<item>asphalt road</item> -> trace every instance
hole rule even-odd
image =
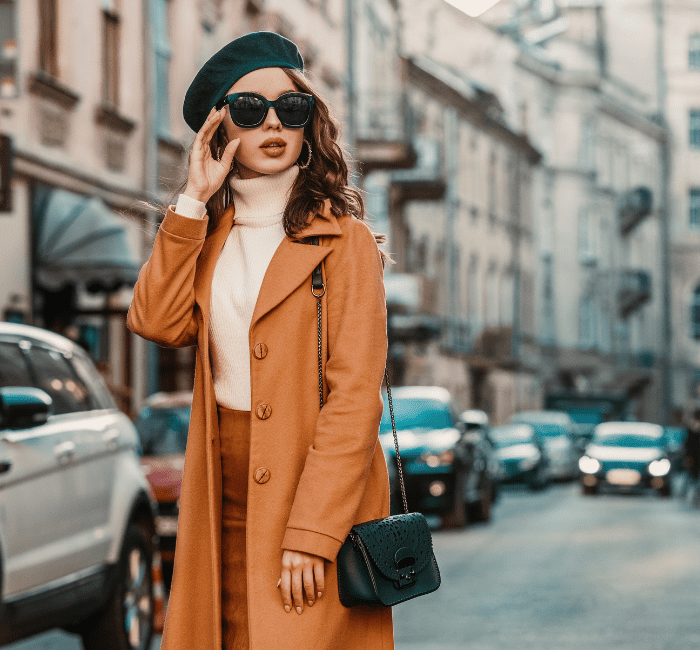
[[[557,486],[539,495],[520,491],[506,493],[494,511],[494,522],[457,532],[435,532],[434,545],[444,584],[434,594],[397,606],[394,610],[396,650],[590,650],[594,648],[624,650],[694,650],[700,647],[700,513],[677,499],[664,500],[656,496],[610,495],[583,497],[575,485]]]
[[[601,495],[593,498],[581,496],[576,485],[563,485],[538,494],[509,488],[494,510],[494,521],[487,525],[476,525],[461,531],[434,531],[434,545],[444,581],[437,593],[394,607],[396,650],[588,650],[592,648],[624,650],[696,650],[700,645],[700,513],[677,499],[664,500],[654,496]],[[70,635],[54,632],[6,647],[2,650],[80,650],[80,643]]]

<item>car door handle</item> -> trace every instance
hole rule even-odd
[[[68,462],[73,459],[75,454],[75,450],[76,444],[72,441],[66,441],[61,443],[60,443],[54,447],[54,452],[55,456],[60,463],[64,463]]]
[[[7,472],[11,469],[12,465],[11,461],[7,460],[0,460],[0,474],[6,473]]]

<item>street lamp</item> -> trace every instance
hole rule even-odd
[[[472,17],[476,17],[482,14],[492,7],[497,4],[500,0],[446,0],[446,2],[461,11]]]

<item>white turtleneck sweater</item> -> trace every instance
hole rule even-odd
[[[252,316],[265,273],[275,251],[285,236],[282,220],[289,193],[299,171],[298,166],[294,165],[282,172],[245,180],[233,177],[231,184],[234,194],[235,215],[234,223],[216,264],[211,289],[209,341],[216,400],[219,405],[230,409],[251,410],[250,354],[248,336]],[[181,194],[174,211],[178,214],[193,218],[205,218],[206,204]]]

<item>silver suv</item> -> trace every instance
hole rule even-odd
[[[147,650],[153,634],[154,596],[152,565],[156,545],[153,502],[136,451],[138,438],[132,423],[117,407],[86,353],[67,338],[30,326],[0,322],[0,645],[55,627],[80,634],[85,650]]]

